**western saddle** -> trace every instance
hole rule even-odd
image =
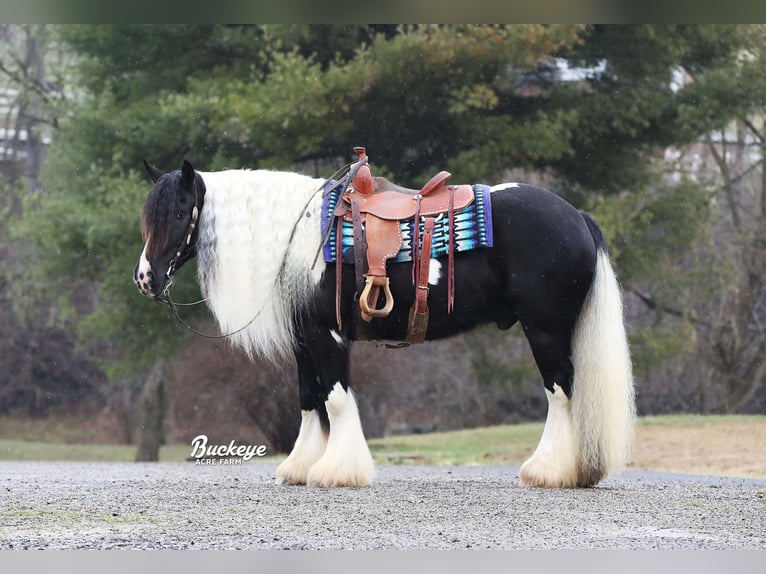
[[[474,200],[474,191],[471,185],[444,185],[451,174],[441,170],[419,190],[405,188],[394,184],[383,177],[372,177],[365,147],[355,147],[354,151],[360,158],[349,169],[350,182],[337,202],[334,214],[337,222],[336,243],[336,315],[340,327],[341,259],[342,226],[344,221],[351,222],[353,230],[355,268],[360,316],[366,322],[387,316],[393,308],[394,302],[386,272],[387,260],[396,257],[403,243],[400,221],[412,220],[412,280],[415,287],[415,301],[410,310],[405,343],[420,343],[425,339],[429,316],[428,303],[430,258],[435,219],[445,213],[448,219],[448,292],[447,311],[452,312],[454,305],[454,212],[470,205]],[[382,307],[378,307],[381,291],[386,301]],[[423,222],[422,240],[420,230],[421,218]]]

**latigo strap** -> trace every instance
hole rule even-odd
[[[415,301],[412,306],[409,313],[407,334],[405,339],[406,343],[422,343],[425,339],[429,317],[429,311],[427,302],[429,290],[430,252],[433,235],[435,218],[427,216],[424,220],[424,229],[422,245],[422,256],[419,261],[417,279]]]

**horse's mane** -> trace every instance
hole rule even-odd
[[[172,202],[166,201],[171,179],[180,177],[173,174],[166,174],[159,179],[146,200],[141,213],[140,222],[142,237],[145,243],[149,238],[151,229],[151,240],[147,245],[147,256],[154,257],[156,246],[162,246],[167,244],[170,231],[170,227],[166,224],[171,219]]]
[[[201,215],[197,247],[199,283],[223,334],[243,329],[231,337],[232,342],[242,348],[252,357],[255,353],[273,360],[292,351],[293,345],[293,320],[296,310],[310,301],[325,266],[321,258],[313,271],[311,267],[321,240],[320,219],[321,193],[316,193],[323,181],[295,173],[260,170],[231,170],[201,173],[206,188],[205,205]]]

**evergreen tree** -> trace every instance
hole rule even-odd
[[[709,218],[709,203],[697,187],[659,187],[654,154],[667,146],[684,146],[735,118],[763,108],[761,60],[743,58],[762,37],[758,27],[633,25],[617,26],[534,25],[336,26],[108,25],[56,27],[56,31],[79,58],[68,87],[74,94],[51,147],[44,175],[45,193],[28,197],[23,218],[13,224],[15,235],[29,241],[28,276],[18,290],[44,285],[45,295],[62,294],[62,311],[76,294],[91,293],[85,312],[71,314],[85,345],[95,345],[113,379],[144,372],[185,343],[169,316],[144,300],[132,285],[131,272],[141,247],[137,213],[149,188],[140,163],[145,158],[167,170],[177,168],[185,158],[204,171],[230,167],[307,169],[324,176],[350,158],[353,145],[366,145],[376,174],[391,176],[402,184],[418,185],[438,169],[452,170],[454,182],[496,181],[513,167],[552,173],[553,188],[579,206],[595,208],[613,244],[620,274],[631,284],[669,270],[673,254],[693,245]],[[193,264],[179,274],[177,298],[194,299]],[[673,274],[667,273],[663,284],[673,290]]]

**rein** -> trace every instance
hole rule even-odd
[[[184,306],[194,306],[206,302],[207,297],[193,303],[177,303],[173,301],[170,292],[173,282],[173,277],[179,265],[183,254],[189,246],[199,218],[198,197],[197,186],[195,180],[195,205],[192,211],[192,217],[186,235],[179,245],[175,255],[171,261],[166,274],[167,282],[163,291],[156,301],[168,305],[176,321],[195,334],[208,339],[221,339],[230,337],[239,333],[248,328],[261,314],[265,306],[260,309],[251,320],[241,327],[227,334],[211,335],[197,330],[180,317],[177,307]],[[287,263],[288,255],[299,223],[306,214],[309,206],[317,194],[325,188],[326,182],[313,192],[302,209],[301,214],[294,222],[282,260],[279,271],[271,288],[270,294],[277,288]],[[329,193],[341,184],[347,187],[353,175],[349,172],[353,163],[349,163],[338,169],[327,181],[342,177],[341,179],[324,192]],[[323,237],[311,268],[313,270],[322,247],[327,240]]]

